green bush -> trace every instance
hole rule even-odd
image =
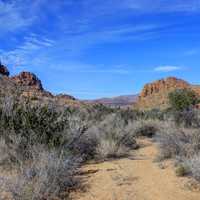
[[[173,91],[169,95],[169,100],[171,113],[174,118],[174,120],[176,123],[176,124],[180,126],[181,124],[185,126],[185,127],[198,126],[199,126],[198,117],[195,110],[194,111],[194,107],[198,102],[199,104],[199,99],[194,91],[193,91],[189,89],[181,89]]]
[[[174,91],[173,90],[170,94],[169,92],[169,102],[172,109],[176,111],[180,111],[187,110],[194,106],[195,105],[199,102],[199,100],[195,92],[189,89],[179,89]]]
[[[181,164],[179,164],[179,167],[178,165],[175,171],[176,175],[180,177],[182,177],[186,175],[187,175],[188,171],[187,167]]]

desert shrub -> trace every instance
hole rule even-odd
[[[85,132],[76,132],[72,134],[70,134],[72,135],[67,137],[71,138],[70,141],[70,142],[65,145],[67,149],[75,155],[81,156],[84,159],[82,160],[86,160],[93,159],[95,156],[96,147],[98,143],[98,141],[96,136],[93,132],[91,135],[91,133],[87,131]]]
[[[105,119],[106,116],[115,112],[115,109],[105,106],[102,104],[96,104],[92,105],[92,107],[88,108],[87,112],[90,113],[89,116],[89,120],[92,121],[93,125],[95,122],[95,124]]]
[[[153,109],[151,110],[143,111],[142,119],[149,120],[147,119],[154,120],[164,120],[165,116],[165,112],[158,109]]]
[[[172,91],[169,95],[169,100],[171,112],[177,125],[183,125],[186,127],[190,127],[195,126],[195,127],[199,126],[199,122],[198,118],[197,113],[194,108],[194,107],[198,102],[199,104],[199,99],[195,92],[189,89],[177,89],[179,90]]]
[[[165,128],[158,134],[157,133],[156,139],[159,145],[160,149],[160,155],[164,158],[174,158],[178,157],[180,159],[179,160],[192,157],[190,155],[194,155],[200,151],[200,136],[199,131],[200,130],[196,129],[177,128],[171,124]]]
[[[173,91],[170,93],[169,94],[169,101],[170,105],[173,110],[180,111],[187,110],[195,105],[199,102],[199,100],[195,92],[189,89],[180,89]]]
[[[157,120],[147,120],[139,119],[141,120],[134,121],[130,123],[129,124],[126,128],[126,131],[130,133],[130,134],[135,136],[136,137],[144,136],[147,137],[151,137],[156,134],[159,130],[161,125],[161,122]]]
[[[198,154],[200,153],[196,154],[192,156],[191,157],[191,158],[185,160],[184,163],[187,166],[188,170],[188,171],[192,177],[193,177],[198,181],[200,181],[200,154]]]
[[[128,109],[120,109],[116,110],[117,115],[122,119],[123,119],[126,125],[128,124],[128,123],[143,117],[143,112],[139,111],[139,110],[127,108]]]
[[[190,175],[196,179],[196,180],[200,181],[200,169],[199,171],[200,161],[199,157],[200,149],[200,138],[199,129],[183,128],[177,128],[176,126],[172,125],[169,124],[168,127],[167,127],[163,129],[156,135],[156,139],[158,143],[160,149],[160,153],[159,156],[160,160],[165,159],[172,158],[176,160],[177,165],[176,174],[180,176],[185,175]]]
[[[190,140],[190,136],[188,135],[184,129],[179,129],[174,126],[170,126],[170,125],[164,129],[160,133],[156,135],[156,139],[159,145],[160,149],[160,153],[159,157],[165,159],[172,158],[176,158],[176,156],[182,156],[182,157],[187,155],[188,149],[186,148],[188,148],[187,144],[189,144]]]
[[[2,137],[0,139],[0,165],[8,168],[10,165],[10,169],[11,167],[15,167],[17,164],[18,166],[25,160],[25,156],[27,159],[28,155],[27,148],[26,149],[22,148],[23,139],[21,137],[14,134],[11,137],[11,133],[6,139]]]
[[[167,114],[163,111],[158,109],[155,109],[143,111],[140,110],[127,108],[128,109],[122,109],[116,110],[116,113],[120,115],[121,117],[127,124],[134,121],[141,120],[164,120],[165,118],[165,114]]]
[[[192,108],[191,109],[180,111],[171,111],[171,113],[175,122],[177,126],[183,126],[187,128],[192,127],[196,128],[200,126],[200,125],[199,121],[200,122],[199,118],[198,111]]]
[[[135,149],[137,146],[134,135],[126,131],[125,126],[126,128],[126,121],[122,119],[120,115],[116,114],[112,114],[107,116],[104,120],[97,125],[91,127],[87,130],[85,134],[93,141],[90,148],[95,148],[93,152],[96,154],[96,157],[100,157],[107,156],[104,158],[111,157],[116,157],[120,155],[118,154],[127,154],[128,150],[133,149]],[[122,150],[124,150],[127,152],[122,153]]]
[[[117,143],[117,141],[111,139],[107,140],[108,139],[102,139],[98,145],[96,149],[96,152],[99,159],[114,158],[116,158],[124,156],[128,154],[129,149],[123,145]]]
[[[13,198],[17,200],[42,199],[53,199],[64,191],[75,185],[74,174],[78,165],[86,159],[91,153],[88,148],[89,141],[83,135],[87,128],[87,117],[84,113],[80,113],[76,110],[69,108],[62,110],[56,107],[48,106],[42,106],[26,104],[18,104],[10,101],[5,104],[1,104],[0,109],[0,167],[10,171],[16,171],[15,175],[8,178],[0,177],[0,191],[12,194]]]
[[[21,162],[20,167],[16,169],[16,174],[8,178],[0,177],[0,188],[5,192],[7,192],[12,195],[12,199],[17,200],[28,200],[32,199],[33,200],[54,199],[62,194],[65,190],[75,186],[76,182],[74,178],[74,174],[79,162],[78,159],[68,156],[68,157],[63,154],[59,152],[46,150],[46,147],[37,146],[33,147],[33,145],[30,150],[32,155],[32,159],[27,162]],[[65,192],[65,197],[67,195]]]
[[[76,109],[68,107],[67,108],[63,107],[61,109],[55,105],[48,105],[42,106],[29,104],[16,104],[11,102],[13,101],[7,101],[12,103],[6,103],[6,105],[0,106],[0,136],[6,139],[7,143],[13,144],[10,138],[10,134],[15,135],[21,136],[23,139],[20,146],[22,151],[26,151],[27,143],[34,145],[35,144],[42,144],[46,145],[50,148],[56,148],[65,147],[65,149],[70,151],[75,154],[90,154],[90,151],[86,149],[87,143],[91,143],[83,135],[87,129],[91,122],[88,121],[88,113],[80,111]]]
[[[175,171],[176,175],[180,177],[184,176],[188,174],[188,167],[184,166],[186,165],[180,164],[176,167]]]

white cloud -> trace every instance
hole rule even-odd
[[[1,34],[18,30],[18,29],[26,27],[30,25],[34,20],[35,16],[31,15],[31,13],[26,11],[30,10],[30,8],[26,7],[25,4],[17,2],[18,1],[10,1],[9,3],[5,1],[0,0],[0,20]],[[26,14],[27,13],[29,14]]]
[[[113,27],[109,24],[107,19],[112,19],[117,18],[119,9],[121,11],[120,16],[125,10],[126,16],[134,14],[136,10],[140,13],[158,12],[187,11],[195,11],[200,10],[200,0],[194,0],[187,1],[183,0],[174,0],[173,2],[168,0],[109,0],[105,1],[99,0],[84,0],[76,1],[70,0],[66,1],[55,1],[55,3],[49,4],[47,0],[34,0],[36,1],[24,0],[6,1],[0,0],[0,24],[1,30],[0,35],[5,32],[19,33],[18,30],[19,29],[31,26],[35,21],[40,22],[48,18],[47,13],[51,13],[54,19],[51,25],[54,27],[50,33],[48,29],[41,30],[44,35],[42,38],[31,34],[19,45],[12,50],[2,53],[3,58],[5,58],[10,62],[28,64],[33,61],[32,59],[33,55],[38,54],[38,50],[42,51],[42,56],[37,58],[38,63],[41,59],[46,59],[52,56],[60,56],[65,55],[65,59],[73,57],[77,57],[85,53],[85,49],[89,48],[95,45],[106,43],[115,43],[125,41],[130,41],[147,40],[161,36],[169,31],[172,32],[173,30],[168,28],[168,25],[164,24],[165,25],[150,23],[132,23],[125,25],[113,25]],[[173,67],[173,66],[165,68],[161,67],[154,71],[173,71],[178,69]],[[104,72],[111,73],[127,74],[126,70],[116,70],[116,69]],[[73,10],[75,8],[81,9],[77,12],[66,12],[67,8],[69,9],[71,5]],[[56,38],[57,42],[56,42],[45,37],[52,34]],[[53,47],[53,48],[46,53],[46,49]],[[99,74],[105,71],[99,70]],[[96,70],[91,70],[90,72],[96,72]],[[128,8],[131,12],[126,12]],[[105,22],[103,26],[101,21]],[[43,29],[42,25],[40,28]],[[36,20],[41,18],[41,20]]]
[[[1,58],[4,63],[8,65],[15,66],[29,65],[29,63],[32,63],[35,58],[36,58],[38,53],[42,50],[46,51],[48,49],[54,46],[55,42],[52,40],[45,37],[42,37],[35,34],[31,34],[28,36],[24,37],[24,41],[20,44],[13,50],[7,51],[0,51],[1,55]]]
[[[155,68],[154,67],[154,71],[159,72],[170,72],[180,70],[182,70],[182,67],[176,66],[160,66]]]
[[[180,12],[195,12],[200,11],[200,1],[198,0],[188,0],[190,1],[182,0],[175,0],[171,1],[167,0],[125,0],[124,2],[123,0],[124,7],[127,8],[132,9],[133,11],[145,13],[153,12],[157,13],[161,13]]]
[[[91,0],[73,1],[69,0],[65,2],[66,1],[56,1],[50,5],[48,0],[36,0],[32,1],[28,0],[20,1],[22,0],[8,1],[0,0],[0,20],[1,32],[14,31],[21,28],[27,27],[33,24],[36,20],[40,18],[44,19],[45,17],[46,11],[53,13],[55,19],[60,19],[60,23],[65,30],[65,25],[69,28],[66,32],[70,30],[76,29],[76,27],[80,27],[83,29],[87,29],[89,24],[96,22],[104,17],[110,17],[116,15],[120,11],[125,12],[130,11],[129,14],[139,14],[165,12],[195,12],[200,11],[200,0],[175,0],[171,1],[167,0],[123,0],[125,1],[117,0],[109,0],[105,1],[99,0]],[[65,12],[66,8],[70,9],[70,6],[80,8],[82,15],[70,13]],[[63,22],[67,22],[67,24],[63,24]]]

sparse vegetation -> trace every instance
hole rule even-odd
[[[119,110],[115,111],[103,106],[97,106],[85,108],[60,107],[55,104],[44,105],[34,104],[29,100],[19,103],[18,99],[12,96],[1,99],[0,114],[0,168],[15,174],[13,176],[5,177],[1,175],[0,180],[0,192],[6,192],[10,194],[12,198],[18,200],[53,199],[62,195],[67,196],[66,189],[74,188],[77,182],[74,177],[79,165],[85,161],[92,159],[107,159],[127,155],[129,150],[137,147],[134,134],[130,134],[125,130],[129,122],[122,118],[122,114]]]
[[[0,168],[9,172],[12,176],[0,176],[0,192],[10,194],[14,200],[39,200],[61,198],[59,199],[67,198],[69,191],[79,185],[79,181],[75,177],[80,165],[89,160],[105,160],[127,156],[131,150],[139,148],[136,141],[140,137],[148,137],[158,142],[160,152],[157,160],[174,159],[177,164],[175,171],[177,176],[181,176],[190,175],[200,182],[199,160],[200,150],[199,117],[199,111],[191,107],[197,103],[197,98],[191,91],[183,90],[170,93],[171,108],[163,111],[156,109],[145,111],[134,110],[130,109],[110,108],[97,104],[90,106],[75,107],[59,105],[54,102],[44,102],[40,103],[41,99],[27,99],[19,100],[17,96],[10,95],[1,97],[0,112]]]

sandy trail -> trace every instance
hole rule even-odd
[[[188,182],[188,178],[180,178],[176,177],[173,167],[169,162],[164,163],[166,165],[165,169],[161,169],[154,161],[157,151],[156,145],[149,140],[146,139],[138,141],[143,145],[138,151],[132,152],[132,156],[128,158],[111,161],[106,162],[98,164],[91,164],[83,167],[83,172],[89,172],[83,175],[86,185],[87,183],[87,191],[74,194],[72,199],[83,200],[200,200],[200,192],[191,191],[184,185]]]

